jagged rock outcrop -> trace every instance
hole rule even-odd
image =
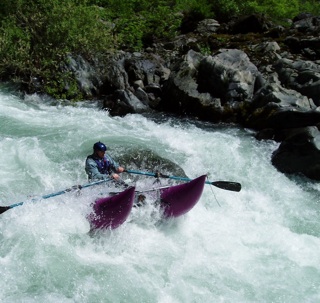
[[[183,58],[172,67],[170,76],[163,86],[163,94],[159,106],[162,110],[176,113],[182,115],[184,114],[201,117],[199,118],[209,120],[213,118],[217,121],[220,121],[223,113],[223,108],[219,99],[216,98],[207,91],[200,91],[198,87],[198,72],[201,61],[205,59],[205,57],[199,53],[190,50]]]
[[[296,60],[281,58],[274,65],[275,70],[279,76],[280,81],[285,85],[290,88],[299,92],[303,95],[307,97],[312,99],[314,103],[318,106],[320,105],[320,65],[314,62],[307,60]],[[320,40],[319,45],[317,48],[320,46]]]
[[[104,84],[105,90],[107,95],[103,97],[104,101],[104,107],[108,109],[112,115],[123,115],[135,112],[139,113],[151,111],[157,107],[161,93],[161,83],[167,79],[170,73],[170,70],[164,66],[163,61],[160,57],[154,54],[129,53],[125,53],[119,58],[111,58],[109,67],[106,71],[106,76]]]

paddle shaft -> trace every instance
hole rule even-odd
[[[64,190],[49,194],[45,195],[38,199],[32,200],[33,201],[41,199],[46,199],[64,194],[73,190],[80,189],[93,186],[96,185],[101,184],[105,182],[111,181],[113,179],[108,179],[104,180],[100,180],[95,182],[89,183],[82,185],[76,185],[71,187]],[[23,205],[26,202],[21,202],[6,206],[0,206],[0,214],[12,208]]]
[[[225,181],[206,181],[205,184],[207,184],[215,186],[222,189],[239,192],[241,189],[241,184],[237,182]],[[133,170],[125,170],[124,172],[135,174],[150,176],[158,178],[167,178],[182,181],[191,181],[192,179],[184,177],[170,176],[159,173],[152,173],[139,171]]]

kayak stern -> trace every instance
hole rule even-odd
[[[90,221],[91,230],[100,229],[114,229],[116,228],[125,222],[129,215],[133,206],[134,199],[135,193],[135,187],[131,187],[115,195],[102,198],[96,200],[93,208],[93,212],[86,218]]]

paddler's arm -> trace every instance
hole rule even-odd
[[[119,162],[117,162],[110,156],[106,154],[105,157],[107,158],[110,163],[112,169],[114,173],[109,175],[113,176],[111,177],[118,181],[120,180],[120,175],[119,177],[118,173],[122,173],[124,170],[124,168],[117,163]]]

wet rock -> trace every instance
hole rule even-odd
[[[278,149],[272,154],[272,164],[281,172],[289,174],[296,174],[300,173],[312,179],[320,180],[320,131],[315,127],[309,127],[305,128],[292,130],[290,133],[280,145]]]

